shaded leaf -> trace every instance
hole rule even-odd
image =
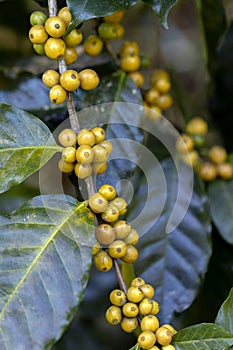
[[[221,326],[209,323],[204,323],[185,328],[181,330],[174,336],[172,344],[175,346],[176,350],[217,350],[221,349],[222,350],[226,350],[230,348],[233,344],[233,335],[228,332],[224,329]]]
[[[230,292],[228,297],[222,305],[218,313],[216,318],[215,323],[220,325],[225,329],[233,334],[233,287]]]
[[[0,253],[0,342],[2,350],[19,349],[49,349],[54,342],[59,339],[65,328],[71,321],[78,305],[82,299],[87,282],[90,264],[93,238],[93,217],[89,215],[90,211],[83,205],[70,196],[58,195],[47,195],[36,197],[24,205],[9,217],[0,217],[0,224],[1,228],[0,237],[1,244]]]
[[[1,158],[0,173],[0,192],[6,191],[10,188],[20,183],[29,176],[34,173],[48,161],[56,152],[61,151],[62,148],[57,145],[52,135],[46,125],[37,118],[30,114],[22,110],[12,106],[4,104],[0,104],[0,154]]]
[[[170,11],[174,5],[178,3],[179,0],[142,0],[147,3],[148,3],[159,17],[161,21],[165,28],[168,28],[167,18]]]
[[[176,203],[176,194],[178,189],[176,171],[175,167],[172,161],[168,159],[161,163],[167,185],[165,187],[161,181],[155,170],[154,180],[149,190],[145,178],[141,181],[138,192],[133,199],[136,206],[129,219],[138,216],[144,205],[147,200],[147,191],[153,192],[149,205],[141,218],[140,223],[138,220],[136,226],[139,233],[143,234],[138,243],[139,257],[138,262],[134,263],[136,275],[140,275],[155,286],[156,294],[156,298],[161,305],[161,310],[159,314],[160,321],[167,323],[171,321],[175,312],[181,312],[189,307],[197,294],[206,271],[211,253],[210,233],[211,229],[206,197],[200,190],[197,185],[193,192],[189,208],[185,208],[185,201],[181,199],[180,203]],[[175,204],[178,207],[179,211],[183,211],[185,215],[179,226],[174,229],[170,234],[166,234],[166,227]],[[185,187],[183,182],[180,190],[186,195],[188,188],[192,184],[186,184]]]
[[[73,19],[71,24],[70,29],[75,27],[79,24],[89,19],[101,17],[108,15],[114,12],[122,9],[124,10],[130,8],[136,4],[137,0],[119,0],[115,1],[111,0],[100,0],[97,2],[94,0],[82,0],[78,1],[74,0],[67,0],[67,5],[72,13]]]
[[[212,219],[217,228],[219,232],[222,236],[228,243],[233,244],[233,180],[229,181],[217,180],[209,184],[208,189],[208,193],[210,201],[210,210]]]

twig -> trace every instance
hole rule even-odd
[[[122,276],[118,262],[116,259],[113,259],[115,271],[117,276],[118,282],[120,287],[124,292],[126,295],[127,291],[127,287],[124,280],[123,276]]]

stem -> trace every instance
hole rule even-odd
[[[127,287],[124,280],[122,275],[120,269],[117,259],[113,259],[114,264],[115,272],[117,276],[118,282],[120,287],[124,292],[126,295],[127,291]]]

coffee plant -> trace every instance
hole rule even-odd
[[[233,144],[232,140],[233,42],[232,9],[230,0],[196,0],[195,4],[177,0],[104,0],[43,0],[15,2],[7,0],[0,3],[0,16],[3,30],[1,50],[0,135],[0,345],[0,350],[38,350],[42,349],[65,350],[81,349],[180,350],[233,350],[233,249]],[[14,49],[8,47],[15,31],[17,44]],[[193,32],[199,48],[191,45]],[[176,23],[181,23],[181,33]],[[184,38],[185,30],[191,32]],[[177,11],[177,19],[171,16]]]

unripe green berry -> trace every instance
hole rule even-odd
[[[117,28],[115,24],[114,23],[106,22],[102,22],[98,27],[98,33],[100,37],[106,40],[111,40],[116,39],[118,35],[117,34]]]
[[[43,26],[47,19],[47,16],[41,11],[34,11],[30,16],[30,22],[32,26],[35,25],[41,25]]]
[[[40,55],[44,55],[45,53],[44,48],[44,44],[33,44],[33,48],[36,53]]]

